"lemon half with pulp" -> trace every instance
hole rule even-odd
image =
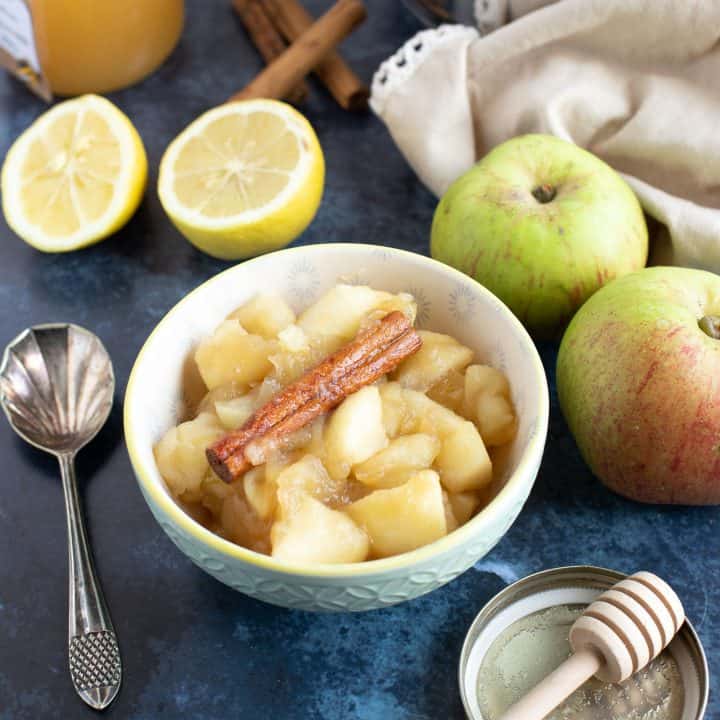
[[[98,242],[119,229],[135,212],[144,192],[147,175],[147,159],[140,137],[129,119],[110,101],[96,95],[88,95],[60,103],[39,117],[13,144],[4,161],[1,178],[3,212],[10,227],[29,244],[44,252],[67,252]]]
[[[321,199],[324,180],[324,159],[317,137],[309,122],[292,107],[280,101],[260,99],[230,102],[205,113],[186,128],[168,147],[161,162],[158,184],[159,199],[172,222],[191,243],[208,254],[223,259],[242,259],[285,246],[299,235],[313,219]]]

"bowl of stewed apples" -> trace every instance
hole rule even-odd
[[[141,490],[156,520],[178,548],[207,573],[242,593],[279,606],[322,611],[361,611],[391,605],[422,595],[452,580],[487,554],[511,526],[529,495],[541,462],[548,425],[548,389],[543,367],[531,338],[510,310],[486,288],[455,270],[421,255],[384,247],[352,244],[326,244],[282,250],[223,271],[187,295],[163,318],[139,352],[126,389],[124,423],[128,452]]]

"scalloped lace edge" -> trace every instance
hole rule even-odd
[[[374,74],[371,86],[370,106],[377,115],[382,115],[387,100],[395,92],[397,88],[409,79],[415,72],[433,53],[440,46],[465,38],[474,39],[480,36],[478,32],[474,27],[459,25],[442,25],[437,28],[420,31],[406,42],[391,56],[382,63]]]

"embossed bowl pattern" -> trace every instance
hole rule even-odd
[[[330,244],[300,247],[273,253],[233,267],[209,280],[179,302],[156,327],[139,354],[129,380],[125,401],[125,436],[133,468],[146,501],[161,527],[184,554],[213,577],[241,592],[267,602],[292,608],[327,611],[362,611],[391,605],[422,595],[452,580],[487,554],[511,526],[527,498],[538,471],[544,447],[548,420],[548,388],[542,364],[531,338],[507,307],[484,287],[451,268],[417,254],[378,246]],[[475,350],[479,359],[503,370],[509,377],[519,418],[519,433],[497,471],[495,498],[468,523],[435,543],[399,556],[357,564],[311,565],[284,563],[226,541],[199,525],[174,502],[157,469],[152,447],[177,420],[183,406],[182,381],[184,363],[198,341],[210,333],[229,312],[259,292],[278,292],[297,310],[301,310],[338,282],[364,284],[394,292],[412,292],[418,303],[419,326],[451,334]]]

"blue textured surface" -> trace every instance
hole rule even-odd
[[[138,87],[111,96],[137,125],[149,153],[151,176],[143,206],[126,228],[100,246],[65,256],[42,255],[17,240],[0,219],[0,341],[5,342],[30,323],[74,321],[100,334],[114,360],[118,381],[117,405],[105,430],[79,458],[79,471],[98,565],[119,636],[125,671],[124,688],[106,716],[123,720],[192,718],[413,720],[463,717],[455,675],[464,633],[480,607],[507,583],[536,570],[565,564],[592,563],[628,572],[642,568],[658,572],[676,587],[707,649],[713,679],[719,670],[720,510],[713,508],[656,508],[629,503],[602,488],[583,465],[559,412],[553,387],[550,434],[544,464],[529,502],[510,532],[487,558],[444,589],[396,608],[359,615],[324,616],[283,610],[253,601],[212,580],[176,550],[153,520],[135,484],[122,440],[120,400],[135,354],[158,319],[190,289],[228,265],[195,252],[168,224],[154,191],[159,158],[168,141],[201,111],[222,101],[256,72],[261,63],[223,0],[192,0],[183,42],[163,69]],[[61,489],[53,461],[19,442],[4,421],[0,422],[0,700],[0,720],[93,718],[71,690],[66,661],[66,558]],[[299,242],[364,241],[425,252],[435,199],[419,184],[376,117],[340,112],[320,88],[304,110],[317,130],[327,158],[327,189],[318,217]],[[397,3],[369,2],[370,20],[344,45],[344,52],[364,78],[418,28]],[[0,75],[0,154],[44,108],[16,82]],[[548,345],[541,350],[551,379],[556,349]],[[712,695],[708,719],[720,715],[720,704]],[[316,14],[328,3],[307,3]]]

